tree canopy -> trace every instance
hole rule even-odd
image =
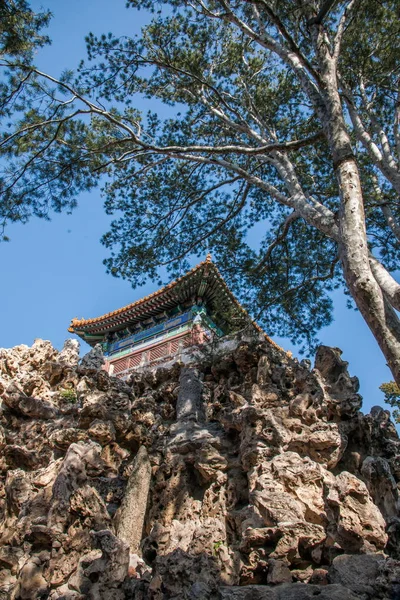
[[[102,240],[111,253],[105,263],[110,273],[127,278],[136,286],[149,276],[157,279],[160,265],[176,274],[188,268],[190,258],[211,248],[230,286],[270,334],[284,335],[312,347],[318,330],[332,319],[331,289],[343,287],[364,317],[381,348],[397,382],[400,382],[400,287],[391,274],[397,268],[400,246],[400,170],[399,5],[393,0],[360,0],[296,2],[283,0],[168,0],[156,3],[149,0],[129,0],[128,6],[153,12],[151,20],[138,37],[87,36],[88,57],[77,73],[67,72],[59,79],[39,71],[30,60],[3,51],[1,64],[6,72],[1,90],[2,122],[1,145],[0,214],[3,224],[74,207],[81,190],[103,185],[106,211],[117,216]],[[149,112],[143,115],[134,107],[137,96],[149,98]]]
[[[0,55],[3,59],[5,56],[17,58],[23,58],[26,62],[30,62],[35,49],[42,46],[50,41],[49,38],[42,33],[43,28],[49,23],[50,16],[50,12],[34,13],[31,9],[28,3],[24,0],[0,0]]]

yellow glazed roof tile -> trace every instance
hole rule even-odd
[[[211,263],[214,268],[216,269],[215,265],[211,261],[211,255],[208,255],[206,259],[193,268],[184,275],[154,292],[130,304],[105,314],[95,318],[89,319],[78,319],[76,318],[72,319],[71,324],[68,330],[71,331],[76,328],[97,323],[117,315],[128,311],[147,302],[151,299],[160,296],[168,290],[185,280],[190,275],[205,265]]]
[[[95,318],[87,319],[83,319],[73,318],[68,331],[72,333],[77,333],[81,328],[100,323],[120,314],[131,310],[145,304],[152,299],[160,296],[172,288],[183,282],[196,272],[206,266],[210,266],[215,272],[220,282],[232,301],[248,319],[257,330],[264,335],[265,339],[278,349],[283,350],[279,345],[274,342],[250,316],[247,311],[240,303],[233,294],[224,280],[217,267],[212,261],[211,254],[207,254],[206,259],[191,269],[187,273],[152,293],[136,301],[125,306]]]

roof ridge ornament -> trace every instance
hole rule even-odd
[[[206,262],[208,263],[212,262],[212,257],[211,253],[208,253],[206,257]]]

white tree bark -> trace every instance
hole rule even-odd
[[[324,84],[324,97],[325,113],[323,123],[326,131],[338,183],[340,198],[339,221],[339,254],[343,268],[344,277],[354,300],[380,347],[397,382],[400,383],[400,322],[371,269],[367,240],[363,196],[360,175],[345,122],[337,84],[336,66],[330,54],[328,40],[320,27],[314,34],[315,51],[319,62],[321,77]],[[384,279],[383,267],[379,270],[381,283]]]

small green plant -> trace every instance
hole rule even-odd
[[[213,554],[216,555],[218,550],[224,543],[221,539],[213,544]]]
[[[61,391],[60,389],[60,394],[63,399],[71,403],[75,403],[77,401],[77,397],[74,389],[62,389]]]

